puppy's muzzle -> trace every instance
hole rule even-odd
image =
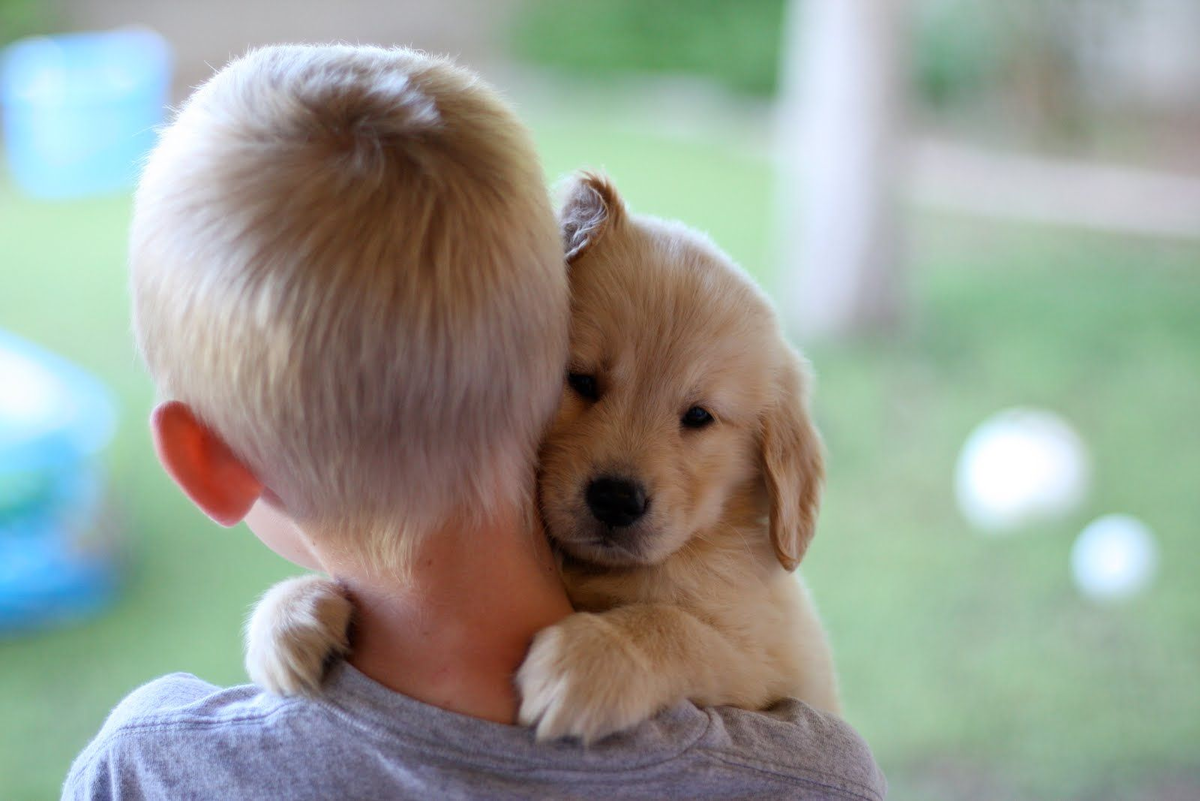
[[[586,502],[593,516],[602,523],[611,527],[624,527],[632,524],[642,517],[645,512],[648,502],[645,490],[640,483],[626,478],[605,476],[593,480],[586,489]]]

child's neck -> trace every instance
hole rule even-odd
[[[334,572],[348,588],[357,610],[350,663],[370,678],[398,692],[451,711],[508,724],[515,722],[518,703],[513,678],[535,633],[572,613],[549,547],[540,531],[530,533],[518,522],[505,522],[472,530],[450,529],[429,536],[414,554],[412,581],[407,585],[345,571]]]

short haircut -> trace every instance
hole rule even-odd
[[[243,459],[311,535],[362,534],[346,555],[365,549],[377,559],[404,553],[414,538],[452,522],[482,521],[505,504],[529,505],[537,443],[560,397],[567,344],[568,292],[560,236],[530,135],[489,86],[452,62],[405,49],[295,45],[256,49],[220,70],[184,104],[149,158],[137,190],[130,242],[134,324],[138,345],[162,398],[182,400]]]

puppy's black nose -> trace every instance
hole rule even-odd
[[[647,502],[645,491],[639,483],[623,478],[603,477],[592,481],[587,487],[586,496],[587,503],[594,517],[601,522],[614,527],[628,526],[640,518],[646,510]]]

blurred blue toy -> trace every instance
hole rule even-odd
[[[97,380],[64,360],[0,330],[0,636],[84,617],[102,608],[114,597],[119,575],[115,534],[104,500],[104,482],[98,456],[113,436],[115,417],[111,395]]]
[[[59,198],[113,192],[133,186],[142,159],[155,142],[155,128],[163,122],[171,74],[170,50],[164,39],[147,29],[132,28],[103,32],[27,38],[5,49],[0,71],[0,103],[3,107],[4,133],[9,170],[16,183],[27,192],[38,197]]]

